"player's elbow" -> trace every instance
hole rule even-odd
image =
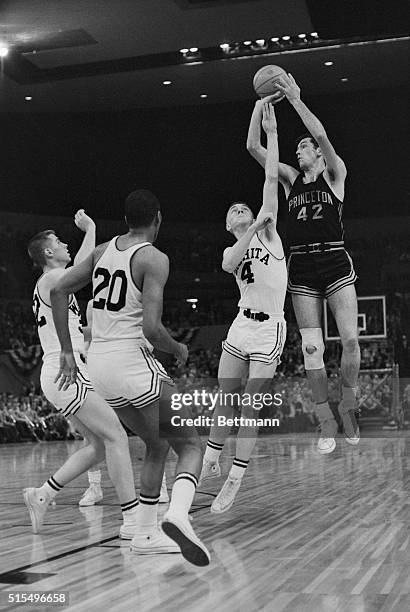
[[[265,177],[265,181],[269,187],[270,186],[271,186],[278,183],[279,175],[280,174],[276,171],[267,171]]]
[[[260,144],[252,140],[248,139],[246,145],[247,150],[251,155],[255,155],[257,154],[260,147]]]
[[[227,260],[223,260],[222,263],[222,270],[228,273],[233,273],[234,269],[234,267],[232,263]]]
[[[144,336],[151,344],[155,344],[156,338],[157,340],[159,330],[158,329],[158,324],[156,324],[153,320],[145,321],[144,319],[143,326],[143,332]]]
[[[319,130],[314,135],[316,140],[319,145],[325,141],[327,140],[327,136],[326,132],[324,128],[323,128]]]

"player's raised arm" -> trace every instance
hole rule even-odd
[[[277,96],[273,95],[256,101],[251,117],[248,131],[247,142],[247,151],[259,162],[262,167],[265,167],[267,151],[265,147],[261,143],[261,124],[263,108],[264,103],[274,102]],[[285,190],[287,196],[298,174],[298,171],[286,164],[279,162],[279,179]]]
[[[265,103],[263,106],[262,126],[267,136],[267,153],[265,167],[265,180],[263,190],[263,202],[261,211],[273,213],[273,222],[276,224],[278,209],[278,173],[279,157],[278,146],[277,123],[274,108],[271,103]]]
[[[74,220],[77,227],[85,233],[81,246],[74,259],[74,266],[80,263],[92,253],[96,245],[96,225],[92,218],[85,213],[84,209],[79,209],[75,215]]]
[[[169,261],[167,256],[154,247],[145,250],[139,254],[138,263],[133,259],[131,265],[131,273],[137,265],[139,272],[143,274],[142,285],[143,329],[144,336],[154,347],[160,350],[174,355],[181,364],[185,363],[188,356],[188,351],[185,345],[174,340],[162,324],[163,298],[163,291],[169,275]]]
[[[277,88],[283,93],[299,115],[302,121],[309,132],[317,142],[322,152],[326,164],[326,168],[332,181],[344,180],[347,174],[345,165],[343,161],[337,154],[327,135],[324,126],[320,121],[309,109],[300,98],[300,89],[292,75],[283,75],[276,83]]]

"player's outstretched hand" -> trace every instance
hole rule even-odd
[[[93,227],[95,227],[95,223],[92,218],[87,215],[84,210],[85,209],[79,209],[76,213],[74,219],[74,221],[77,227],[84,232],[86,232]]]
[[[282,91],[278,91],[275,93],[267,96],[257,101],[256,104],[260,105],[262,108],[265,103],[277,104],[276,103],[284,99],[285,95]]]
[[[183,365],[187,362],[188,356],[188,348],[185,344],[181,343],[178,343],[178,349],[175,355],[178,365]]]
[[[260,211],[256,219],[253,224],[253,228],[254,228],[256,232],[267,227],[270,223],[272,223],[274,219],[273,217],[273,213],[264,211]]]
[[[277,128],[277,123],[274,109],[272,103],[268,102],[264,103],[263,107],[262,126],[264,130],[267,134],[269,133],[276,132]]]
[[[292,75],[289,72],[289,74],[280,75],[282,76],[274,83],[279,91],[282,92],[291,103],[296,101],[300,99],[300,89]]]
[[[60,356],[60,368],[54,382],[60,381],[58,385],[58,390],[62,390],[65,391],[70,385],[75,383],[77,376],[78,368],[74,356],[72,352],[61,351]]]

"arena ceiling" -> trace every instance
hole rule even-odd
[[[394,88],[408,85],[408,38],[406,34],[406,3],[400,0],[167,0],[3,0],[0,4],[0,44],[9,47],[8,55],[1,60],[0,112],[83,112],[223,103],[252,98],[252,76],[262,65],[277,63],[293,74],[307,95],[334,94],[354,90]],[[317,32],[321,40],[302,41],[297,35]],[[220,50],[220,43],[231,43],[230,53]],[[270,42],[266,50],[255,42],[260,39]],[[198,48],[198,52],[180,53],[181,48]],[[243,47],[244,41],[251,41],[255,49]],[[282,36],[294,37],[295,43],[283,41]],[[271,37],[280,37],[279,43],[272,43]]]

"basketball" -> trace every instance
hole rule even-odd
[[[259,69],[256,73],[253,79],[253,86],[257,95],[262,98],[266,96],[274,94],[278,92],[275,83],[282,75],[286,74],[285,70],[279,66],[275,65],[266,65]]]

